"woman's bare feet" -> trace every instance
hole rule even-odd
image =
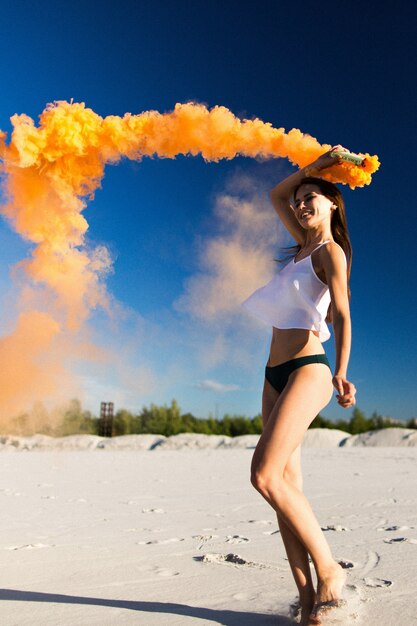
[[[306,607],[301,607],[301,611],[300,615],[301,617],[299,622],[299,626],[316,626],[317,622],[312,622],[310,616],[314,605]]]
[[[315,603],[310,615],[311,624],[321,624],[320,616],[324,616],[332,609],[342,606],[347,603],[341,598],[342,590],[346,580],[346,573],[342,567],[336,562],[318,579],[317,595]]]
[[[300,614],[299,612],[300,617],[299,626],[310,626],[311,624],[310,617],[309,617],[315,605],[315,592],[312,595],[304,597],[300,594],[299,601],[299,608]]]

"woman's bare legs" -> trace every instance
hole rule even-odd
[[[312,558],[317,574],[318,583],[317,602],[324,602],[339,599],[345,576],[344,570],[334,561],[329,547],[307,499],[299,488],[288,480],[285,469],[292,455],[299,446],[310,423],[330,400],[333,390],[331,372],[325,364],[308,364],[299,368],[292,373],[284,390],[277,399],[266,424],[254,454],[252,465],[252,483],[279,515],[280,518],[303,545]]]
[[[316,595],[309,562],[309,555],[304,545],[300,540],[286,524],[280,516],[278,511],[277,516],[278,524],[288,559],[299,594],[302,623],[308,624],[307,619],[314,605]],[[301,451],[301,446],[298,446],[291,455],[285,467],[284,473],[285,479],[291,482],[302,492]],[[280,394],[265,379],[262,401],[262,416],[264,427],[265,427]]]

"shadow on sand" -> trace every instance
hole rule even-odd
[[[280,615],[214,609],[167,602],[133,601],[65,595],[59,594],[35,592],[11,589],[0,589],[0,601],[42,602],[49,603],[92,605],[120,608],[147,613],[182,615],[198,619],[202,619],[226,626],[289,626],[294,623],[287,617]]]

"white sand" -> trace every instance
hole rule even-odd
[[[38,437],[39,451],[26,439],[26,449],[2,439],[3,450],[0,456],[0,497],[3,501],[0,538],[1,560],[0,623],[6,625],[78,626],[139,624],[153,626],[224,624],[228,626],[288,625],[288,607],[297,595],[272,510],[248,483],[254,437],[245,439],[245,449],[228,448],[218,440],[211,448],[190,447],[191,437],[180,449],[124,450],[129,441],[105,440],[107,449],[100,449],[102,438],[74,438],[51,449],[53,442]],[[332,432],[332,448],[303,448],[305,490],[337,558],[352,566],[348,570],[348,608],[339,624],[362,624],[368,626],[417,625],[417,605],[414,577],[417,554],[417,450],[413,447],[338,447]],[[67,450],[77,442],[84,450]],[[140,448],[139,441],[133,438],[129,444]],[[324,442],[324,432],[313,436]],[[152,447],[153,436],[143,436]]]
[[[342,445],[349,447],[356,446],[408,446],[406,447],[417,446],[417,430],[413,429],[409,429],[394,427],[368,432],[358,435],[350,436]]]
[[[94,449],[117,450],[187,450],[236,448],[251,449],[255,448],[259,438],[259,435],[246,435],[235,437],[185,433],[169,437],[151,434],[121,436],[110,438],[104,438],[93,435],[77,435],[55,438],[44,435],[35,435],[31,437],[5,436],[0,436],[0,451],[33,450],[77,450]],[[417,430],[393,427],[352,436],[345,431],[334,429],[317,428],[308,430],[304,438],[303,447],[325,448],[342,446],[347,447],[376,447],[397,446],[413,447],[417,446]]]
[[[345,443],[347,439],[351,437],[349,433],[336,429],[330,429],[318,428],[316,429],[309,429],[304,436],[303,447],[316,447],[321,448],[336,447]]]

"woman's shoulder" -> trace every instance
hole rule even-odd
[[[344,256],[345,254],[345,253],[341,245],[334,240],[329,240],[324,244],[323,248],[333,252],[336,249],[340,250],[343,254]]]
[[[333,240],[329,240],[328,242],[321,246],[320,250],[321,252],[321,256],[324,262],[338,263],[342,259],[347,267],[347,260],[345,252],[340,244]]]

